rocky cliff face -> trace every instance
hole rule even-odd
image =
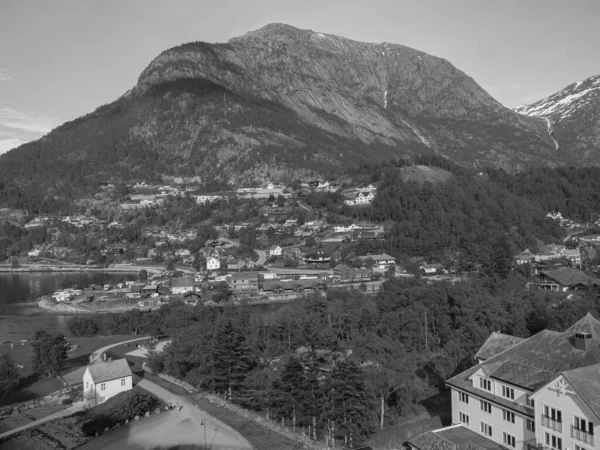
[[[600,158],[600,74],[570,85],[555,93],[534,103],[515,108],[515,111],[526,116],[544,119],[550,133],[554,140],[555,148],[562,154],[568,163],[578,165],[598,165]]]
[[[155,85],[183,78],[203,78],[220,85],[237,94],[265,99],[282,105],[294,111],[302,121],[344,138],[359,139],[365,146],[384,145],[398,155],[419,151],[433,151],[467,165],[490,164],[516,168],[533,161],[551,164],[559,163],[560,159],[543,121],[523,117],[500,105],[472,79],[446,61],[407,47],[388,43],[376,44],[358,42],[332,35],[297,29],[286,25],[272,24],[221,44],[190,43],[163,52],[141,74],[134,92],[142,94]]]

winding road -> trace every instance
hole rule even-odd
[[[108,433],[89,442],[80,448],[84,450],[118,450],[122,449],[145,450],[156,448],[168,448],[179,445],[189,445],[193,444],[214,450],[249,450],[253,447],[235,430],[209,415],[195,406],[192,399],[187,396],[175,395],[158,385],[146,379],[141,379],[136,385],[151,393],[166,403],[178,404],[182,406],[180,413],[176,410],[163,413]],[[206,429],[206,442],[204,435]]]

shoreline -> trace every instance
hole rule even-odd
[[[0,273],[37,273],[70,272],[78,272],[82,273],[89,272],[122,273],[136,273],[140,271],[133,268],[109,267],[110,268],[87,267],[83,266],[79,267],[73,267],[65,266],[67,267],[55,266],[33,266],[31,267],[22,267],[16,268],[0,267]],[[148,273],[157,271],[151,267],[150,269],[146,269]]]

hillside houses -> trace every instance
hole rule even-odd
[[[561,268],[559,269],[542,271],[536,275],[535,281],[527,283],[528,288],[548,290],[558,292],[565,292],[568,290],[576,290],[585,289],[589,286],[593,285],[600,286],[600,279],[588,276],[580,270],[575,268]]]

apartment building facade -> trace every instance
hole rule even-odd
[[[452,421],[454,425],[460,424],[472,432],[487,439],[491,448],[504,447],[510,449],[529,450],[538,449],[563,450],[585,450],[600,449],[600,443],[595,437],[600,430],[600,322],[589,313],[564,332],[545,330],[527,339],[523,339],[494,332],[475,355],[479,364],[446,381],[452,395]],[[424,450],[423,446],[412,445],[420,450]]]

